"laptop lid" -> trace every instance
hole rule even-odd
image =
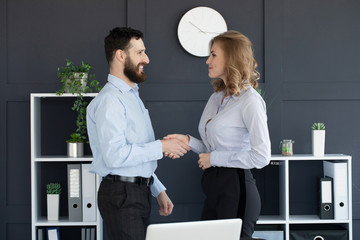
[[[196,221],[190,222],[168,223],[157,224],[153,224],[149,225],[147,229],[146,240],[226,240],[239,240],[241,231],[242,223],[242,219],[226,219],[222,220]]]

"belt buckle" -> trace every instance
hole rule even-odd
[[[150,184],[152,184],[154,180],[152,176],[151,177],[147,179],[147,185],[148,187],[152,185]]]

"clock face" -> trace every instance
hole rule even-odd
[[[205,57],[209,55],[209,43],[212,38],[228,30],[225,20],[216,10],[208,7],[197,7],[190,10],[184,14],[179,23],[178,28],[178,36],[180,43],[185,50],[191,54],[200,57]]]

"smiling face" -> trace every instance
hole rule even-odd
[[[135,83],[141,83],[145,81],[146,77],[145,73],[144,72],[143,67],[149,63],[149,59],[145,52],[145,47],[143,42],[140,38],[138,39],[132,38],[129,44],[130,46],[126,52],[126,58],[124,66],[124,73],[129,79],[130,80]]]
[[[219,78],[223,80],[226,85],[226,76],[227,78],[225,71],[225,62],[226,64],[224,52],[221,46],[222,45],[215,41],[211,47],[210,54],[206,62],[207,65],[208,63],[209,77],[214,79]]]

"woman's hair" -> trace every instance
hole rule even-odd
[[[215,92],[221,91],[225,90],[228,95],[239,95],[241,89],[246,87],[249,83],[255,90],[257,88],[258,84],[257,80],[260,78],[260,73],[256,70],[257,64],[256,60],[254,59],[252,45],[251,41],[244,35],[236,31],[231,30],[214,37],[210,42],[210,49],[214,43],[219,43],[221,48],[224,52],[225,62],[225,69],[227,77],[227,84],[225,85],[224,81],[220,79],[217,79],[212,82]]]

